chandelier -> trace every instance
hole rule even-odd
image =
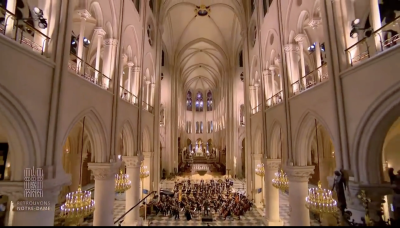
[[[316,214],[333,214],[337,213],[338,207],[337,209],[337,204],[336,200],[333,199],[332,195],[332,191],[327,189],[322,189],[320,180],[318,183],[318,187],[316,188],[310,188],[308,192],[308,196],[306,198],[306,207],[312,212]]]
[[[149,173],[147,166],[144,165],[144,161],[141,162],[140,170],[140,174],[139,177],[140,175],[142,190],[141,189],[142,197],[143,199],[144,183],[144,179],[148,177],[150,175],[150,171]]]
[[[68,193],[66,196],[66,203],[61,206],[61,210],[60,217],[68,219],[76,219],[78,220],[87,216],[94,212],[95,207],[94,206],[94,200],[92,200],[90,191],[82,191],[81,186],[79,186],[77,191],[75,192]]]
[[[80,170],[80,183],[78,187],[77,191],[66,194],[66,202],[60,208],[61,212],[60,213],[60,217],[67,219],[72,219],[75,223],[79,223],[79,220],[89,215],[94,212],[95,208],[94,206],[95,204],[94,200],[92,200],[90,191],[82,191],[81,187],[82,177],[82,166],[83,148],[84,140],[85,120],[84,116],[82,125],[83,123],[81,138],[81,147]]]
[[[131,188],[131,182],[129,179],[129,175],[127,174],[123,174],[123,172],[124,171],[120,170],[120,173],[115,175],[115,191],[118,193],[123,193]]]
[[[272,186],[282,191],[283,192],[287,191],[289,188],[289,182],[286,173],[281,169],[279,172],[275,173],[275,176],[272,180]],[[280,143],[281,157],[281,161],[283,158],[283,154],[282,141],[282,137],[281,128],[280,131]]]
[[[332,191],[327,189],[323,189],[319,180],[318,182],[318,187],[316,188],[310,188],[308,192],[308,196],[305,198],[306,202],[305,206],[312,212],[316,214],[336,214],[338,209],[337,206],[337,202],[332,197]],[[318,138],[317,121],[315,118],[316,140],[316,146],[318,161],[318,168],[319,166],[319,161]]]
[[[129,179],[129,175],[123,173],[122,168],[119,173],[115,175],[115,191],[118,193],[123,193],[129,189],[131,188],[131,182]],[[124,136],[122,131],[122,140],[121,145],[123,151],[124,148]],[[120,159],[121,154],[117,157]]]
[[[260,164],[258,164],[256,169],[255,170],[256,175],[263,177],[265,174],[264,164],[262,163]]]
[[[272,179],[272,183],[273,187],[274,187],[284,192],[285,191],[289,189],[289,182],[287,176],[281,168],[280,172],[275,173],[275,177]]]

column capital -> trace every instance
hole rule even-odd
[[[298,41],[299,46],[300,45],[306,40],[306,35],[302,34],[297,34],[294,38],[297,43]]]
[[[151,82],[150,80],[146,80],[145,82],[148,86]]]
[[[256,83],[254,83],[255,88],[257,89],[260,85],[257,81]]]
[[[252,154],[253,159],[257,159],[261,160],[263,156],[263,154]]]
[[[322,23],[322,19],[313,19],[309,21],[308,25],[310,28],[315,29],[319,27]]]
[[[280,65],[281,61],[281,59],[277,57],[275,57],[274,60],[275,65]]]
[[[154,156],[154,152],[143,152],[144,159],[145,158],[152,158]]]
[[[114,178],[115,174],[117,174],[121,163],[120,162],[116,162],[114,163],[88,163],[88,169],[91,170],[95,178],[95,180],[107,180],[113,178]]]
[[[94,29],[97,34],[97,35],[102,37],[106,35],[106,33],[104,29],[100,27],[98,27]]]
[[[310,175],[314,173],[314,166],[287,166],[285,170],[287,174],[290,183],[291,181],[295,182],[308,182],[310,177],[312,177]]]
[[[269,68],[269,70],[272,72],[276,72],[274,71],[278,68],[274,65],[270,65]]]
[[[151,83],[150,87],[151,85],[151,88],[155,88],[156,84],[155,83]]]
[[[284,50],[286,53],[291,52],[298,52],[300,49],[298,45],[294,44],[288,44],[284,46]]]
[[[268,69],[265,69],[265,71],[264,69],[262,73],[264,77],[268,77],[266,76],[270,75],[270,73]]]
[[[130,60],[127,64],[129,68],[130,66],[130,68],[134,66],[134,63],[131,61]]]
[[[264,167],[270,170],[278,170],[281,164],[281,159],[264,159],[264,161],[263,161],[265,165]]]
[[[249,87],[250,90],[255,90],[255,86],[251,85]]]
[[[108,38],[110,39],[105,39],[104,41],[104,45],[107,45],[114,46],[118,45],[118,40],[116,39]]]
[[[91,15],[88,10],[84,9],[79,9],[81,10],[77,10],[77,14],[82,18],[80,19],[84,19],[85,20],[91,17]]]
[[[141,164],[141,163],[143,160],[143,156],[123,156],[122,158],[127,168],[139,168]]]
[[[140,72],[140,67],[136,66],[134,66],[133,69],[134,72]]]

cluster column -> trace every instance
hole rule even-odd
[[[290,226],[310,226],[310,215],[308,210],[305,205],[305,199],[308,195],[308,184],[310,175],[314,173],[314,166],[310,166],[298,167],[288,166],[286,170],[288,178],[289,184],[289,194],[290,216]]]
[[[116,39],[105,39],[104,42],[104,47],[103,66],[103,74],[104,74],[109,78],[104,78],[103,81],[102,86],[107,89],[110,88],[110,83],[113,75],[114,69],[114,64],[116,56],[116,52],[118,44],[118,40]]]
[[[80,27],[79,37],[77,54],[78,58],[80,58],[81,60],[78,59],[77,62],[77,69],[82,70],[84,66],[83,65],[82,61],[81,61],[83,58],[84,40],[85,31],[86,25],[86,20],[91,16],[89,12],[85,9],[81,10],[78,10],[78,15],[79,15],[81,20]]]
[[[265,88],[264,95],[266,100],[268,100],[270,98],[269,93],[270,93],[269,80],[269,74],[268,70],[264,70],[263,72],[264,82],[265,86],[263,87]],[[271,105],[269,100],[269,103],[265,104],[268,105],[266,106]]]
[[[134,95],[136,96],[134,100],[134,103],[137,104],[138,102],[139,88],[140,72],[140,67],[135,66],[133,69],[134,73],[134,82],[132,86],[132,90]]]
[[[114,163],[89,163],[88,167],[90,171],[91,169],[95,179],[95,191],[94,193],[95,207],[93,223],[93,226],[114,226],[113,215],[114,208],[115,190],[115,175],[119,172],[120,162],[116,162]]]
[[[96,58],[96,66],[95,66],[97,71],[95,73],[95,82],[98,83],[99,74],[100,70],[101,52],[101,47],[103,42],[103,38],[106,33],[102,28],[96,28],[95,31],[97,33],[97,37],[98,41],[97,40]]]
[[[279,209],[279,190],[272,186],[272,181],[279,169],[281,163],[281,159],[264,159],[265,169],[265,180],[264,185],[265,192],[264,190],[265,198],[265,208],[266,212],[265,217],[267,227],[268,226],[283,226],[283,223],[280,218]]]
[[[272,97],[273,96],[276,95],[277,91],[276,89],[275,78],[275,73],[276,67],[273,65],[272,64],[269,68],[269,69],[271,73],[271,77],[272,89],[272,93],[271,98],[272,98],[271,100],[272,104],[275,104],[276,102],[276,97]]]
[[[254,169],[252,170],[253,176],[253,192],[255,203],[255,205],[259,208],[263,208],[263,204],[262,199],[263,201],[263,196],[265,189],[262,189],[262,191],[263,192],[259,193],[257,191],[259,188],[264,188],[263,183],[263,178],[262,178],[255,173],[255,167],[262,162],[262,154],[252,154],[253,159]],[[257,152],[259,151],[254,151]]]
[[[299,91],[299,84],[292,84],[294,83],[298,80],[300,79],[298,69],[297,59],[296,52],[299,51],[299,46],[295,44],[288,44],[284,46],[284,50],[286,55],[289,78],[290,78],[289,83],[289,94],[291,93],[295,93]]]
[[[126,198],[126,203],[125,207],[126,211],[130,209],[137,204],[140,200],[141,195],[140,192],[140,165],[143,160],[143,156],[123,156],[122,158],[126,166],[126,174],[128,174],[132,184],[132,187],[125,192]],[[138,206],[125,216],[123,226],[138,226],[142,224],[139,214],[139,206]]]
[[[306,36],[303,34],[299,34],[295,36],[295,39],[298,44],[299,48],[301,68],[301,74],[300,78],[305,76],[306,74],[305,68],[304,51],[304,41],[306,40]],[[304,90],[306,85],[305,77],[304,79],[299,81],[299,83]]]

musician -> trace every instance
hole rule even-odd
[[[210,208],[208,207],[210,207],[209,202],[207,199],[204,203],[204,215],[207,215],[208,217],[209,213]]]
[[[173,209],[173,213],[175,217],[174,219],[177,220],[178,219],[179,220],[180,219],[179,214],[179,209],[176,205]]]
[[[187,221],[191,220],[191,214],[188,207],[187,209],[186,207],[185,214]]]

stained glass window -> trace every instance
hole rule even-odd
[[[213,109],[213,105],[212,92],[210,91],[208,91],[207,96],[207,111],[212,111]]]
[[[187,94],[187,104],[186,102],[187,106],[187,111],[192,111],[192,95],[191,91],[188,91]]]
[[[198,112],[202,112],[203,110],[203,95],[200,91],[197,93],[196,100],[196,111]]]

